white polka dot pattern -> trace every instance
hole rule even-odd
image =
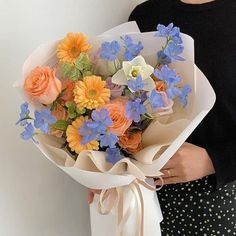
[[[212,179],[214,175],[199,180],[187,183],[172,185],[167,185],[157,192],[161,206],[164,218],[163,222],[161,223],[162,231],[162,236],[178,236],[176,235],[187,236],[197,235],[204,236],[230,236],[236,235],[236,182],[231,183],[223,187],[216,190],[214,184],[212,184]]]

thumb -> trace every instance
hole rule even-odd
[[[94,192],[90,190],[88,191],[87,200],[88,204],[91,204],[93,202],[94,198]]]

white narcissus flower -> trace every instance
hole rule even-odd
[[[143,90],[147,91],[151,91],[155,88],[155,84],[153,79],[149,76],[154,72],[154,68],[146,63],[144,59],[141,55],[139,55],[132,60],[130,61],[123,61],[122,65],[122,69],[121,69],[114,74],[112,78],[112,83],[119,85],[126,85],[128,84],[128,80],[133,80],[137,78],[137,76],[141,76],[144,84],[144,86]]]

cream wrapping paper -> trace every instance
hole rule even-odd
[[[105,153],[98,151],[82,151],[75,162],[66,151],[61,148],[61,140],[50,136],[41,135],[37,136],[37,146],[45,156],[75,180],[86,187],[96,189],[115,189],[124,193],[124,211],[132,205],[132,211],[126,219],[121,233],[117,231],[117,213],[118,201],[115,202],[110,214],[105,216],[100,214],[97,209],[99,199],[98,195],[90,208],[92,236],[120,235],[127,236],[132,236],[136,235],[137,219],[138,214],[136,211],[140,210],[139,200],[135,199],[130,187],[134,184],[140,191],[143,202],[142,208],[144,216],[143,227],[144,236],[156,236],[161,235],[159,223],[163,220],[158,200],[155,191],[149,189],[143,186],[147,181],[149,177],[157,177],[161,176],[160,170],[171,157],[178,149],[206,115],[215,103],[215,95],[211,86],[204,75],[194,64],[194,43],[192,38],[185,34],[181,34],[183,40],[185,49],[183,55],[186,60],[180,63],[176,63],[172,65],[183,78],[185,83],[192,85],[193,91],[189,98],[188,106],[185,110],[177,105],[173,106],[173,113],[169,116],[164,116],[157,120],[153,121],[143,134],[143,139],[144,149],[135,155],[133,159],[124,158],[113,166],[106,162]],[[90,42],[94,45],[91,54],[96,54],[96,51],[102,41],[120,40],[121,34],[130,34],[133,39],[142,41],[144,48],[142,54],[149,64],[155,65],[156,53],[164,43],[164,39],[160,38],[153,38],[154,32],[140,33],[138,28],[135,22],[129,22],[114,28],[106,32],[102,35],[90,38]],[[19,87],[23,97],[35,108],[39,104],[34,104],[22,91],[22,86],[25,78],[34,67],[38,66],[47,65],[52,66],[56,65],[56,48],[58,41],[42,45],[35,50],[28,58],[24,64],[23,71],[23,79],[14,85]],[[139,236],[143,235],[138,232]]]

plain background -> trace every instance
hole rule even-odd
[[[22,102],[17,92],[12,87],[13,82],[21,77],[21,71],[23,62],[33,49],[43,42],[62,38],[67,31],[82,31],[89,34],[97,34],[126,21],[130,12],[142,0],[0,0],[0,99],[1,103],[0,114],[0,236],[90,236],[89,213],[86,201],[86,189],[74,181],[64,173],[58,169],[44,157],[31,142],[25,142],[19,139],[20,130],[15,125],[18,115],[19,104]]]

